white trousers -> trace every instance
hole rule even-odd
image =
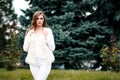
[[[30,70],[34,78],[34,80],[46,80],[50,72],[51,68],[51,63],[49,63],[45,60],[44,59],[36,58],[37,64],[38,65],[30,65]]]

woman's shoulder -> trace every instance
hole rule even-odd
[[[30,29],[29,32],[34,32],[34,29]]]
[[[34,32],[34,29],[29,29],[31,30],[27,30],[26,33],[26,34],[30,34]]]
[[[48,31],[52,31],[52,29],[48,27],[43,28]]]

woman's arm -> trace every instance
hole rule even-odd
[[[23,45],[23,49],[26,53],[28,51],[29,47],[30,37],[33,31],[32,30],[28,31],[28,32],[25,36]]]
[[[50,50],[54,51],[55,50],[55,46],[54,37],[51,29],[49,28],[47,28],[47,35],[46,40],[47,44],[50,49]]]

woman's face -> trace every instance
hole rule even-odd
[[[36,22],[37,28],[38,26],[43,27],[44,18],[43,15],[39,15],[36,20]]]

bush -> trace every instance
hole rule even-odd
[[[111,69],[117,70],[118,66],[118,55],[119,51],[118,48],[117,48],[114,46],[105,46],[107,47],[103,47],[100,52],[101,53],[100,56],[102,58],[102,62],[101,65],[103,66],[103,70],[107,70],[113,68]]]
[[[15,70],[16,68],[16,66],[14,62],[10,60],[8,61],[6,61],[5,66],[5,68],[9,71]]]

